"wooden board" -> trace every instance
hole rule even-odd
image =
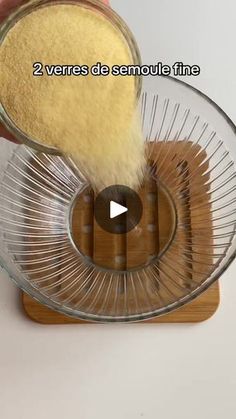
[[[152,257],[158,255],[168,242],[168,238],[171,232],[167,230],[171,223],[171,212],[167,202],[161,190],[153,180],[148,178],[139,192],[143,205],[143,216],[139,226],[139,230],[121,235],[113,235],[104,231],[95,221],[93,216],[94,208],[93,204],[95,198],[93,192],[87,191],[79,199],[74,209],[73,222],[74,242],[79,249],[96,263],[101,266],[118,270],[135,267],[139,264],[145,264]],[[183,284],[187,289],[191,289],[191,281],[201,281],[202,275],[198,273],[199,269],[199,261],[204,263],[203,269],[211,269],[212,256],[206,252],[203,258],[198,260],[198,251],[202,252],[192,239],[198,234],[198,220],[203,217],[192,203],[192,197],[198,193],[198,202],[202,202],[207,210],[204,214],[205,230],[204,239],[206,247],[212,245],[212,224],[209,199],[209,190],[207,185],[209,178],[206,174],[208,167],[205,151],[192,143],[179,142],[180,143],[149,143],[151,164],[156,173],[162,170],[167,156],[172,163],[171,169],[167,174],[169,185],[173,184],[176,189],[176,178],[180,183],[181,197],[178,204],[178,212],[191,226],[190,230],[180,229],[175,233],[178,238],[174,247],[176,257],[181,259],[181,247],[187,243],[189,248],[195,250],[195,259],[187,258],[182,265],[177,262],[178,269],[180,276],[184,278]],[[215,312],[219,304],[219,286],[216,282],[211,288],[191,303],[167,315],[148,321],[152,323],[174,323],[199,322],[210,318]],[[23,295],[23,306],[27,314],[32,320],[44,324],[81,324],[86,322],[70,318],[52,311],[33,300],[27,295]],[[167,265],[165,269],[167,276],[163,278],[159,278],[167,280],[173,273]],[[145,276],[146,286],[153,289],[151,279]],[[67,295],[67,288],[62,283],[61,287],[64,299]],[[148,200],[150,194],[154,200]],[[152,226],[152,230],[148,230],[147,226]],[[139,294],[140,300],[143,295]],[[90,298],[93,298],[92,291]],[[152,297],[155,299],[155,292]],[[198,270],[194,268],[198,265]],[[133,304],[130,299],[129,304]]]
[[[203,294],[192,302],[175,311],[164,316],[155,318],[144,323],[195,323],[207,320],[213,316],[217,310],[220,300],[219,284],[217,281]],[[35,322],[47,325],[66,324],[88,324],[88,322],[74,319],[53,311],[33,300],[30,296],[23,294],[22,301],[24,310],[28,317]]]

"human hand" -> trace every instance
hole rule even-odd
[[[17,6],[19,6],[25,2],[25,0],[0,0],[0,22],[6,18],[13,9]],[[11,133],[8,132],[6,128],[2,125],[0,123],[0,136],[9,140],[17,143],[18,142]],[[109,4],[109,0],[102,0],[104,3],[108,5]]]

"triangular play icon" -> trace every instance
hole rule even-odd
[[[128,212],[128,208],[121,205],[116,202],[112,201],[110,201],[110,219],[113,219],[118,216],[127,212]]]

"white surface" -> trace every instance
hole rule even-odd
[[[4,419],[64,419],[68,418],[89,419],[153,419],[157,418],[168,419],[235,419],[236,412],[236,263],[234,263],[222,278],[222,295],[220,308],[215,316],[208,322],[196,325],[187,325],[71,326],[46,327],[29,322],[22,314],[18,297],[18,292],[5,275],[1,276],[0,311],[0,417]],[[236,60],[235,48],[236,30],[235,20],[236,8],[235,0],[185,0],[171,1],[149,0],[144,1],[130,0],[113,0],[112,4],[129,22],[140,44],[145,62],[160,60],[170,63],[181,60],[188,64],[199,64],[202,68],[202,75],[190,82],[210,95],[230,116],[236,122],[236,80],[235,76]]]
[[[113,201],[111,201],[110,204],[110,217],[111,219],[115,218],[120,215],[125,213],[128,212],[128,208],[125,207]]]

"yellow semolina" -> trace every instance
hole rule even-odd
[[[111,75],[105,76],[82,75],[48,76],[44,70],[43,76],[33,76],[33,63],[40,62],[43,66],[58,65],[86,65],[90,68],[99,61],[111,68],[115,65],[128,65],[133,64],[131,52],[121,32],[105,17],[98,13],[75,4],[68,5],[56,4],[35,10],[18,21],[9,31],[0,48],[0,96],[2,105],[16,126],[29,137],[44,145],[56,147],[62,153],[71,157],[96,190],[100,190],[110,185],[117,184],[127,185],[132,188],[137,188],[142,178],[144,163],[144,148],[139,119],[137,115],[137,91],[134,77],[115,76]]]

